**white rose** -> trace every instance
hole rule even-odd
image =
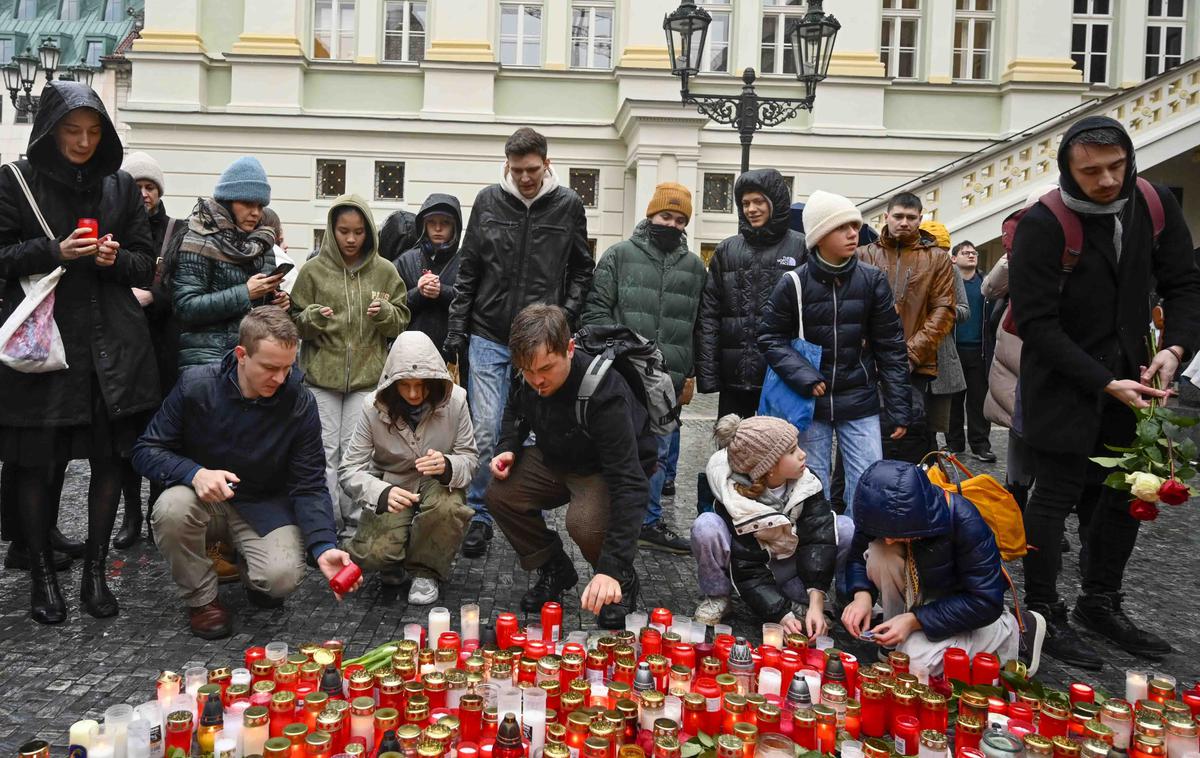
[[[1138,499],[1153,503],[1158,501],[1158,492],[1164,481],[1157,476],[1146,472],[1136,472],[1125,476],[1125,482],[1131,486],[1131,494]]]

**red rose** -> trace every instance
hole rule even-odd
[[[1185,503],[1189,498],[1190,494],[1186,485],[1176,479],[1169,479],[1162,484],[1158,492],[1158,496],[1161,501],[1169,505],[1179,505]]]
[[[1158,515],[1158,507],[1153,503],[1138,499],[1133,499],[1130,504],[1129,512],[1132,517],[1141,521],[1152,521],[1156,519]]]

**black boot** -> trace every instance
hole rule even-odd
[[[615,629],[620,630],[625,628],[625,619],[627,614],[634,612],[637,606],[637,598],[640,592],[640,584],[635,569],[630,566],[627,579],[621,583],[621,602],[603,605],[598,616],[598,628],[608,630]]]
[[[105,576],[107,561],[107,545],[99,545],[89,542],[83,564],[81,586],[81,600],[83,608],[89,615],[98,618],[105,618],[115,616],[119,613],[119,607],[116,599],[108,587]]]
[[[6,569],[30,571],[30,561],[28,551],[25,544],[13,540],[10,544],[2,566]],[[57,551],[52,551],[51,560],[53,566],[56,571],[63,571],[69,569],[72,563],[72,557]]]
[[[1103,665],[1102,660],[1092,647],[1084,641],[1070,625],[1065,603],[1061,601],[1053,604],[1029,603],[1026,609],[1040,614],[1046,620],[1046,632],[1042,652],[1065,663],[1089,670],[1099,671]]]
[[[561,550],[538,569],[539,577],[537,582],[522,595],[521,604],[522,610],[530,613],[539,611],[547,601],[561,601],[562,592],[575,586],[578,582],[578,575],[569,557]]]
[[[141,538],[142,521],[143,521],[139,503],[126,501],[122,522],[112,542],[114,548],[124,550],[134,546]]]
[[[1154,660],[1158,660],[1174,652],[1172,647],[1164,640],[1155,634],[1138,628],[1122,609],[1122,593],[1113,592],[1081,595],[1071,615],[1072,619],[1080,625],[1134,655]]]
[[[47,554],[39,552],[30,556],[31,608],[30,615],[37,622],[43,624],[57,624],[66,620],[65,604],[59,587],[54,569]]]
[[[64,535],[57,526],[51,528],[49,540],[51,548],[72,558],[83,558],[85,551],[85,544],[81,541],[75,541],[71,540]]]

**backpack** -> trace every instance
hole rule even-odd
[[[1042,196],[1039,202],[1052,212],[1063,231],[1065,240],[1064,248],[1061,254],[1061,272],[1058,289],[1060,293],[1081,256],[1084,240],[1082,223],[1078,215],[1066,206],[1057,187]],[[1165,214],[1161,199],[1149,181],[1139,176],[1136,181],[1137,188],[1148,208],[1152,224],[1153,241],[1155,245],[1165,227]],[[1032,204],[1009,215],[1002,223],[1002,246],[1011,259],[1013,241],[1018,224]],[[1009,334],[1017,334],[1011,300],[1004,314],[1002,326]]]
[[[987,474],[974,475],[952,454],[935,451],[925,457],[922,463],[931,482],[949,493],[955,493],[963,497],[973,504],[993,532],[1002,560],[1008,561],[1023,557],[1028,549],[1021,510],[1010,492],[994,478]],[[945,466],[948,461],[958,471],[953,473]],[[935,458],[932,464],[924,463],[931,457]]]
[[[586,414],[588,403],[608,371],[615,368],[626,381],[636,397],[646,408],[650,421],[651,432],[657,436],[671,435],[679,426],[679,411],[673,382],[664,365],[661,353],[654,342],[642,337],[627,327],[619,325],[590,325],[580,329],[574,336],[576,346],[594,357],[588,368],[580,385],[575,406],[576,421],[584,433],[588,434]]]

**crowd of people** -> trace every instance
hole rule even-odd
[[[240,580],[251,603],[275,608],[301,583],[308,563],[330,579],[352,563],[407,591],[409,604],[435,603],[456,557],[482,557],[498,527],[534,579],[520,601],[531,612],[579,584],[579,572],[544,512],[565,506],[565,530],[592,570],[580,600],[604,628],[619,627],[638,602],[638,547],[694,555],[701,596],[695,619],[719,624],[738,595],[755,616],[807,635],[826,634],[837,614],[849,634],[909,653],[916,667],[934,674],[948,645],[1037,663],[1040,650],[1083,668],[1101,661],[1072,622],[1136,654],[1161,658],[1171,646],[1123,613],[1120,584],[1139,526],[1088,460],[1089,453],[1134,437],[1134,409],[1161,397],[1200,337],[1200,276],[1186,223],[1170,190],[1138,182],[1133,144],[1117,121],[1089,118],[1073,126],[1059,150],[1060,185],[1047,189],[1081,219],[1086,241],[1072,270],[1061,270],[1064,232],[1038,192],[1030,197],[1004,258],[985,276],[972,242],[956,244],[910,192],[893,196],[877,235],[848,198],[816,189],[799,208],[776,169],[746,171],[734,184],[739,228],[705,263],[688,245],[692,188],[660,183],[631,236],[592,260],[583,203],[556,175],[544,136],[524,127],[507,139],[499,181],[477,194],[465,222],[458,197],[432,193],[416,215],[396,213],[378,227],[367,201],[352,193],[332,201],[320,247],[303,262],[288,256],[265,169],[253,156],[235,160],[185,219],[170,219],[162,201],[165,177],[151,155],[125,152],[97,95],[82,84],[53,81],[43,94],[26,157],[0,172],[0,314],[9,317],[34,279],[62,268],[53,308],[68,367],[38,374],[0,365],[0,506],[9,568],[29,570],[31,617],[44,624],[66,620],[66,604],[55,574],[74,556],[84,558],[80,604],[96,618],[120,611],[104,579],[108,550],[136,544],[144,524],[167,562],[193,633],[206,639],[230,635],[234,620],[219,598],[219,583]],[[1007,609],[1005,572],[992,530],[969,500],[935,486],[919,465],[939,448],[994,462],[989,421],[1009,428],[1007,484],[1023,507],[1029,545],[1020,610]],[[704,467],[689,535],[678,535],[664,516],[680,448],[678,413],[696,392],[718,393],[717,449]],[[56,527],[66,465],[84,458],[90,463],[86,542],[73,544]],[[1071,615],[1057,593],[1066,516],[1079,512],[1083,589]],[[811,401],[811,420],[758,415],[768,368],[792,394]],[[1162,350],[1147,360],[1140,345],[1154,293],[1163,308]],[[1143,192],[1164,208],[1161,232]],[[140,504],[143,477],[151,483],[146,517]]]

